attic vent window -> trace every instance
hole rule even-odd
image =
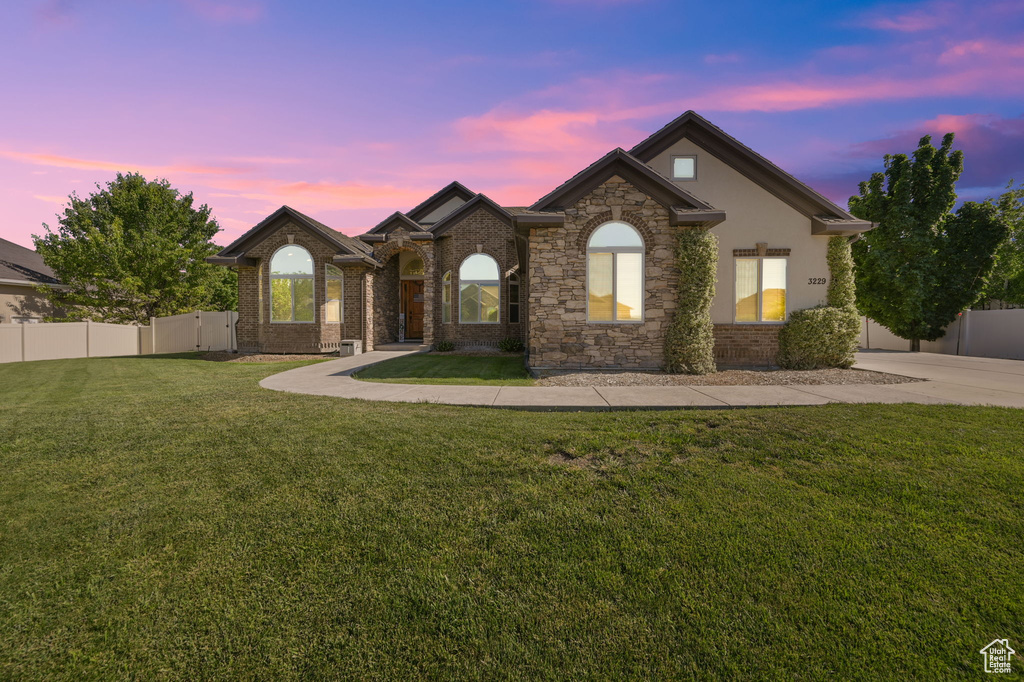
[[[673,180],[696,180],[696,156],[692,155],[686,156],[672,156],[672,176]]]

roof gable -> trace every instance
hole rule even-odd
[[[473,192],[457,181],[453,181],[420,204],[406,212],[406,216],[416,223],[421,223],[431,214],[453,199],[460,199],[464,202],[468,202],[475,196]]]
[[[563,209],[570,207],[592,190],[614,176],[619,176],[667,207],[681,207],[703,211],[713,211],[713,207],[673,183],[667,178],[620,148],[616,148],[567,181],[531,206],[530,211],[541,211]]]
[[[53,270],[46,265],[41,255],[36,251],[7,240],[0,238],[0,280],[4,280],[42,284],[57,284],[58,281]]]
[[[510,226],[512,225],[512,216],[495,202],[482,194],[477,194],[473,198],[433,225],[429,230],[437,237],[441,236],[464,218],[481,208],[490,212],[500,220]]]
[[[683,138],[688,139],[786,203],[805,215],[813,218],[819,216],[833,216],[852,223],[870,225],[864,221],[860,221],[834,203],[691,110],[686,112],[632,148],[629,152],[645,165]]]
[[[408,216],[400,212],[396,212],[368,231],[366,234],[387,234],[397,229],[405,229],[410,232],[417,232],[424,231],[423,227],[409,218]]]
[[[285,221],[290,220],[337,248],[342,254],[361,255],[372,253],[372,248],[355,239],[335,230],[288,206],[284,205],[222,250],[217,257],[238,257],[257,244],[263,241],[267,234],[276,229]]]

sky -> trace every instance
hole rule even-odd
[[[1024,182],[1024,1],[928,0],[921,2],[692,2],[688,0],[566,0],[375,2],[272,0],[12,0],[0,4],[0,237],[28,246],[56,217],[72,192],[86,196],[121,171],[163,179],[211,208],[222,229],[216,241],[224,246],[285,203],[349,234],[360,234],[396,210],[407,210],[454,179],[504,205],[528,205],[616,146],[627,149],[690,108],[843,206],[889,153],[911,153],[922,135],[955,132],[966,163],[958,188],[961,198],[978,200],[997,195],[1011,178]]]

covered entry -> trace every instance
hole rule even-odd
[[[404,335],[400,332],[400,337],[409,340],[422,340],[424,336],[424,285],[425,275],[424,262],[418,254],[410,251],[402,251],[399,255],[400,281],[399,302],[400,324],[404,324]]]

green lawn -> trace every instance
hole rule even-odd
[[[258,379],[298,364],[235,364],[166,357],[71,360],[0,365],[0,679],[279,679],[598,678],[942,679],[983,677],[979,648],[999,636],[1021,651],[1024,604],[1024,412],[1005,409],[944,406],[834,406],[748,410],[591,413],[532,413],[421,404],[370,403],[259,390]]]
[[[509,385],[526,386],[535,383],[525,368],[523,355],[491,356],[473,356],[430,353],[404,356],[372,365],[358,372],[354,377],[360,380],[391,383],[469,385]]]

